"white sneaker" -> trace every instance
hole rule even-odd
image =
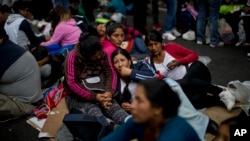
[[[197,41],[196,44],[201,45],[204,43],[201,41]]]
[[[225,105],[228,111],[229,111],[234,107],[235,103],[235,97],[227,90],[223,91],[219,94],[220,99]]]
[[[174,28],[172,31],[172,34],[177,37],[181,36],[181,33]]]
[[[234,45],[237,47],[242,45],[245,41],[246,40],[240,40]]]
[[[214,48],[217,47],[223,47],[224,46],[224,42],[220,42],[216,45],[210,44],[210,47]]]
[[[195,32],[193,31],[189,31],[187,32],[182,35],[182,37],[183,39],[188,41],[192,41],[195,40]]]
[[[176,39],[176,38],[173,34],[169,32],[164,32],[166,33],[163,33],[162,37],[165,41],[166,38],[167,40],[172,41]]]

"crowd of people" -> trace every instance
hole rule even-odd
[[[94,0],[86,2],[86,0],[47,0],[43,1],[35,0],[13,0],[11,1],[2,1],[0,9],[0,117],[4,119],[30,114],[35,107],[45,100],[42,89],[52,87],[60,78],[64,77],[63,84],[66,104],[69,111],[77,109],[83,114],[98,117],[105,117],[105,125],[114,131],[101,140],[107,141],[119,139],[126,141],[136,138],[140,141],[164,140],[187,141],[205,140],[205,133],[217,135],[216,139],[227,141],[230,124],[243,124],[240,120],[236,118],[223,122],[220,129],[216,123],[207,116],[197,111],[199,109],[214,106],[223,106],[230,112],[238,99],[226,88],[211,84],[211,75],[208,67],[198,60],[198,53],[171,41],[180,36],[188,40],[195,40],[192,36],[197,35],[196,44],[210,43],[210,47],[220,47],[227,43],[235,43],[249,46],[250,42],[249,37],[250,1],[232,0],[226,0],[222,2],[218,0],[202,0],[190,1],[164,0],[167,7],[167,16],[163,33],[160,32],[161,28],[158,17],[158,0],[152,0],[154,30],[148,32],[146,22],[148,5],[151,1],[143,0],[130,1],[126,0],[107,0],[108,4],[101,7],[101,12],[96,18],[93,12],[98,2]],[[129,13],[134,15],[134,27],[126,25],[126,17]],[[224,24],[219,26],[219,15],[225,18]],[[206,22],[210,23],[208,27],[210,33],[205,34]],[[183,22],[184,19],[188,24],[184,26],[177,22]],[[244,120],[245,124],[249,125],[249,119]],[[238,20],[232,20],[232,15]],[[239,32],[244,32],[243,38]],[[73,133],[74,138],[80,138]],[[141,54],[145,57],[138,59]],[[121,125],[116,130],[116,125]],[[168,44],[163,40],[169,40]],[[233,7],[231,12],[229,6]]]

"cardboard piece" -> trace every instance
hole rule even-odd
[[[61,127],[64,116],[68,113],[68,110],[65,103],[65,98],[63,98],[60,102],[55,108],[51,110],[45,123],[38,136],[38,138],[43,138],[43,137],[55,139],[58,129]]]
[[[219,125],[220,125],[221,122],[227,119],[238,116],[242,111],[242,109],[238,108],[236,108],[229,112],[223,107],[215,106],[213,107],[208,108],[204,111],[204,115],[205,114],[207,115]],[[206,137],[206,141],[211,141],[213,140],[215,136],[211,135],[212,134],[207,134]]]

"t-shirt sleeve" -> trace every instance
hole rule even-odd
[[[31,44],[31,45],[36,46],[40,44],[41,42],[41,41],[34,33],[31,27],[29,22],[27,20],[23,20],[21,24],[20,25],[19,30],[21,30],[25,33],[29,40]]]

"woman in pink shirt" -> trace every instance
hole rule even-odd
[[[76,21],[73,19],[71,17],[70,13],[64,10],[64,8],[60,6],[58,6],[54,8],[50,15],[52,26],[53,34],[49,41],[41,43],[41,46],[46,46],[49,51],[50,54],[52,55],[59,54],[65,50],[67,48],[68,50],[72,50],[74,47],[74,45],[78,43],[79,38],[81,34],[81,30],[80,29],[77,25]]]
[[[193,105],[197,108],[202,108],[217,105],[221,105],[220,100],[225,104],[228,110],[231,110],[235,104],[235,97],[228,90],[211,84],[211,75],[207,67],[202,63],[198,60],[198,56],[195,52],[175,43],[169,43],[165,45],[162,44],[162,38],[161,34],[157,31],[151,31],[146,42],[148,49],[152,56],[146,59],[152,66],[158,74],[158,77],[166,77],[170,78],[179,82],[184,91],[190,99]],[[212,96],[208,96],[207,93],[214,95]]]

